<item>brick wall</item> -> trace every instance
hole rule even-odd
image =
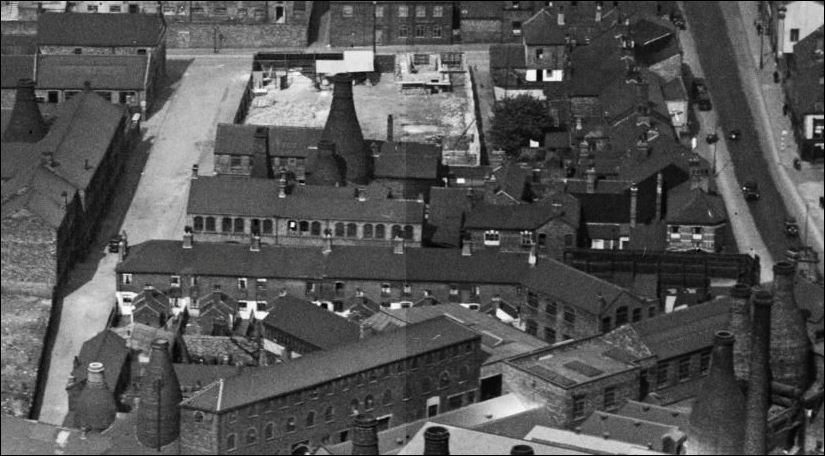
[[[214,170],[216,174],[223,175],[228,175],[251,176],[252,170],[252,162],[253,158],[250,156],[238,156],[226,154],[215,154]],[[236,166],[232,166],[232,158],[234,157],[238,163]]]
[[[138,50],[144,50],[148,53],[154,53],[157,48],[149,46],[122,46],[112,47],[88,46],[38,45],[39,53],[46,55],[62,55],[75,54],[75,49],[81,49],[81,54],[87,55],[138,55]]]
[[[531,292],[527,289],[521,299],[521,319],[530,327],[528,321],[535,322],[536,331],[534,335],[551,343],[559,342],[568,339],[579,339],[596,335],[600,333],[598,316],[592,314],[571,303],[564,302],[554,297],[542,294],[536,294],[537,307],[532,305]],[[548,306],[553,303],[556,305],[556,315],[547,312]],[[573,324],[569,323],[565,317],[566,312],[573,315]],[[548,334],[548,329],[555,333],[555,338]]]
[[[202,412],[199,416],[200,422],[195,422],[195,412],[191,410],[181,410],[180,417],[180,427],[183,432],[180,433],[180,442],[181,454],[195,455],[218,454],[218,443],[221,438],[219,417],[215,414]]]
[[[533,231],[533,238],[537,243],[542,233],[545,237],[544,246],[538,246],[538,255],[548,255],[555,259],[561,259],[564,248],[577,246],[577,230],[562,222],[554,220]],[[484,246],[484,234],[486,230],[480,229],[478,230],[469,230],[470,237],[474,250],[485,249],[495,249],[504,252],[518,252],[525,253],[530,251],[532,245],[522,245],[522,231],[499,231],[500,241],[500,246]]]
[[[375,8],[382,9],[382,17],[375,17],[376,37],[377,44],[389,45],[452,44],[452,2],[378,2]],[[330,2],[329,44],[336,47],[355,46],[366,46],[372,44],[373,16],[374,6],[369,2]],[[407,17],[399,17],[399,10],[402,6],[407,8]],[[417,7],[424,7],[424,17],[417,17]],[[434,10],[437,6],[441,8],[441,17],[434,17]],[[416,36],[417,26],[424,31],[424,36]],[[401,36],[402,27],[406,27],[406,36]],[[435,33],[436,28],[440,29],[440,37]],[[344,13],[351,10],[351,16]]]
[[[697,248],[697,244],[703,250],[714,252],[719,252],[724,244],[724,224],[717,226],[672,225],[668,225],[667,244],[669,250],[687,250],[692,251]],[[702,232],[699,236],[699,240],[694,240],[694,235],[693,231],[694,227],[701,228]],[[679,229],[675,234],[673,228]]]
[[[504,41],[502,28],[503,28],[501,20],[497,19],[462,19],[460,27],[461,33],[461,39],[462,43],[496,43]]]
[[[308,29],[305,24],[220,24],[176,22],[168,24],[166,45],[170,48],[212,48],[215,44],[216,33],[223,36],[220,46],[224,48],[296,47],[306,46]]]

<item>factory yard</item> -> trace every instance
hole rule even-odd
[[[470,83],[466,73],[451,73],[452,91],[428,94],[420,93],[402,93],[392,74],[382,73],[377,84],[358,84],[353,87],[354,102],[358,118],[366,139],[385,140],[387,133],[387,116],[391,114],[394,119],[394,140],[414,142],[438,142],[444,139],[444,144],[453,145],[464,135],[464,146],[455,147],[449,146],[444,149],[467,149],[466,143],[473,142],[477,135]],[[332,90],[316,90],[311,79],[293,71],[289,76],[288,88],[282,90],[270,89],[268,93],[255,98],[244,123],[264,125],[301,126],[323,128],[328,115],[332,99]]]

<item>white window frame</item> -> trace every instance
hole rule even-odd
[[[484,246],[500,246],[501,240],[501,236],[499,230],[488,230],[484,232]]]
[[[243,277],[239,277],[237,282],[239,290],[240,289],[247,289],[248,283],[247,278]]]
[[[170,286],[172,287],[179,288],[181,284],[181,277],[178,275],[171,275],[170,278]]]
[[[538,74],[538,70],[534,69],[528,69],[526,72],[525,79],[529,82],[533,82],[537,81]]]
[[[521,232],[521,245],[524,246],[531,246],[535,244],[535,239],[534,232],[527,230],[525,230]]]
[[[133,278],[133,277],[132,273],[123,273],[122,276],[122,284],[127,285],[132,284]]]

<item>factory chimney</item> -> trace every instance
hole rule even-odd
[[[810,346],[805,319],[795,303],[794,288],[795,264],[785,261],[774,264],[774,304],[771,314],[771,349],[770,356],[772,377],[773,381],[804,391],[808,385],[808,367],[807,363]]]
[[[743,283],[737,283],[730,290],[731,303],[730,310],[730,331],[734,334],[735,340],[735,344],[733,348],[734,366],[734,371],[737,382],[740,386],[743,392],[747,391],[751,360],[750,349],[751,351],[751,337],[752,333],[749,306],[749,298],[751,294],[751,290],[749,286]]]
[[[322,139],[331,141],[336,145],[338,153],[346,163],[346,181],[358,184],[368,184],[370,176],[370,153],[363,137],[354,106],[352,90],[352,77],[349,73],[337,74],[333,79],[334,83],[333,100],[323,134]]]
[[[774,299],[770,293],[764,290],[756,291],[753,301],[753,308],[750,374],[749,378],[745,420],[746,424],[744,450],[745,455],[760,455],[767,454],[767,430],[768,410],[770,406],[770,347],[771,307]]]
[[[48,128],[39,110],[35,96],[35,82],[31,79],[20,79],[18,83],[15,101],[6,131],[2,139],[5,142],[24,142],[33,143],[37,142],[44,137],[47,133]]]

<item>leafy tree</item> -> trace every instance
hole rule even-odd
[[[528,146],[530,140],[543,140],[544,134],[551,124],[547,103],[525,94],[506,98],[496,103],[491,124],[490,138],[493,145],[505,151],[507,155],[513,157],[517,155],[521,147]]]

